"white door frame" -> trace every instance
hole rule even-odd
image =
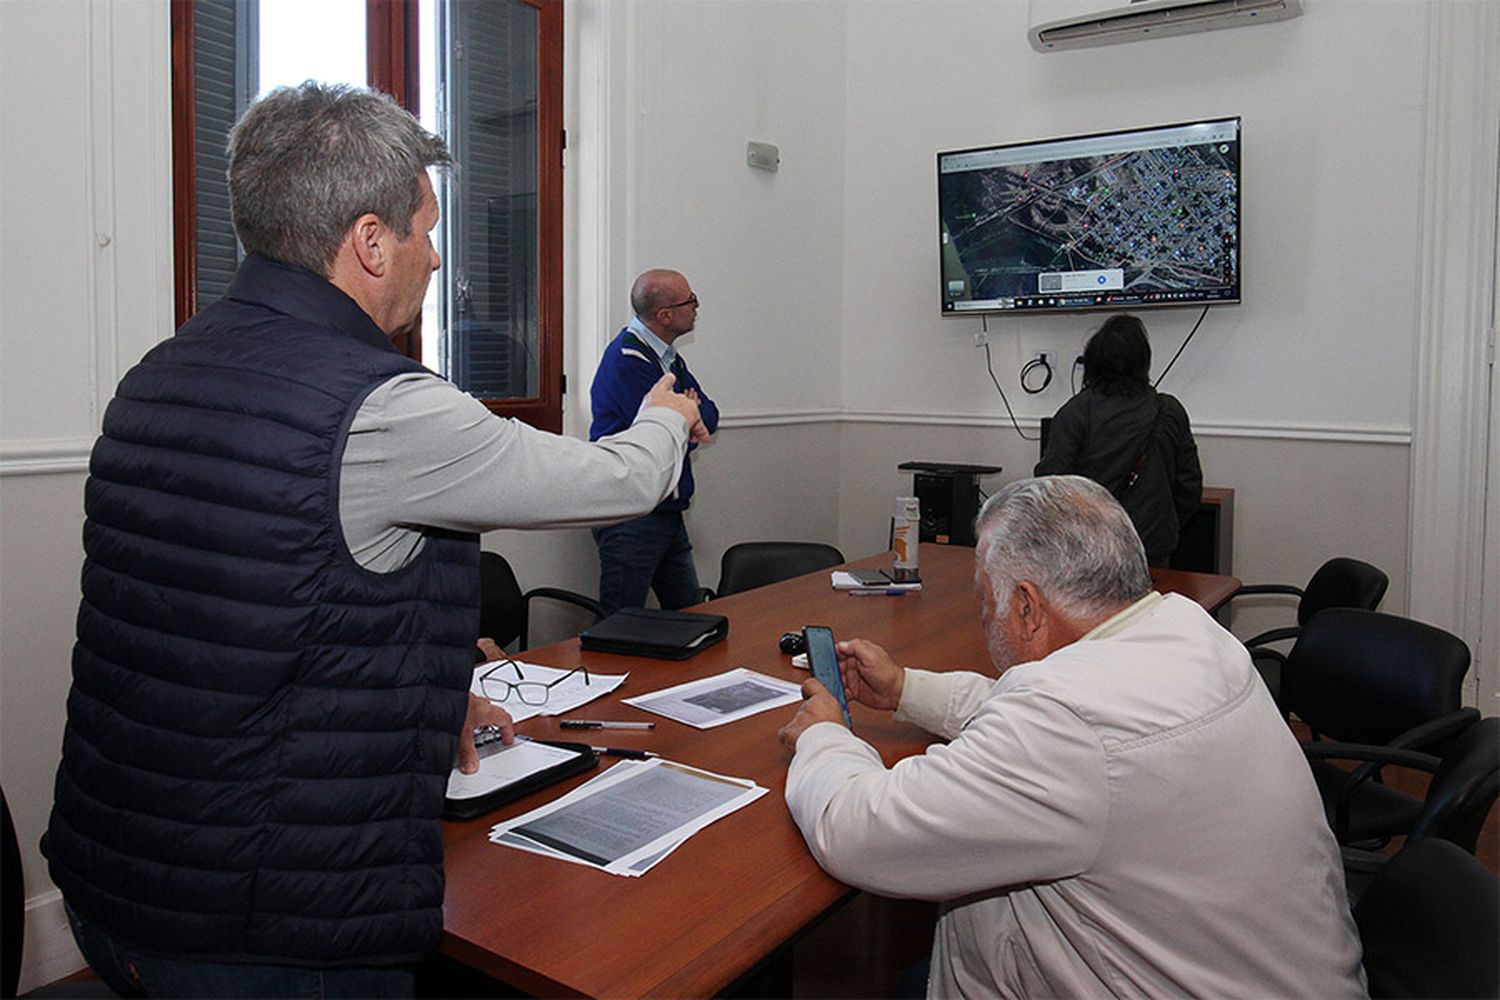
[[[1500,487],[1500,469],[1491,465],[1497,432],[1491,407],[1497,265],[1497,193],[1500,189],[1500,5],[1486,0],[1445,0],[1430,4],[1421,306],[1411,471],[1410,615],[1461,635],[1476,654],[1465,697],[1487,714],[1500,714],[1500,663],[1496,553],[1500,531],[1491,479]]]

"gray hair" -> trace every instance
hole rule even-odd
[[[420,178],[428,165],[449,165],[452,158],[443,139],[423,129],[413,116],[385,94],[345,85],[328,85],[309,80],[297,87],[278,87],[252,105],[230,132],[228,177],[233,225],[246,250],[326,276],[350,227],[362,215],[373,212],[403,240],[411,233],[411,220],[421,204]]]
[[[1080,476],[1051,476],[1019,480],[1005,486],[988,500],[976,519],[976,532],[991,585],[1001,607],[1020,580],[1032,581],[1046,598],[1074,618],[1088,618],[1138,600],[1152,590],[1146,553],[1131,520],[1115,498],[1098,483]]]
[[[673,290],[667,280],[672,277],[680,277],[680,273],[669,269],[653,269],[644,272],[638,276],[633,284],[630,295],[631,308],[643,320],[648,320],[656,310],[668,304]]]

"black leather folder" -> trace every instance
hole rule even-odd
[[[621,609],[580,634],[581,648],[587,651],[605,652],[673,660],[686,659],[726,637],[729,623],[725,616],[693,612],[630,608]]]

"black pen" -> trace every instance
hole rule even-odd
[[[602,720],[566,719],[560,721],[560,727],[564,729],[636,729],[647,730],[654,729],[654,722],[645,722]]]
[[[595,754],[634,759],[647,759],[660,757],[657,753],[643,750],[597,746],[589,747]]]

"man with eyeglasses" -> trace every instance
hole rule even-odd
[[[638,275],[631,290],[632,319],[605,349],[591,387],[592,418],[590,440],[597,440],[627,428],[635,418],[642,394],[667,373],[675,375],[675,389],[698,403],[701,419],[709,434],[716,432],[720,414],[676,349],[676,340],[694,329],[700,301],[683,275],[675,270],[653,269]],[[676,609],[699,603],[702,595],[684,519],[695,487],[691,462],[685,459],[675,491],[647,515],[615,525],[593,529],[600,556],[600,602],[608,614],[623,607],[644,607],[648,590],[653,591],[663,608]]]

